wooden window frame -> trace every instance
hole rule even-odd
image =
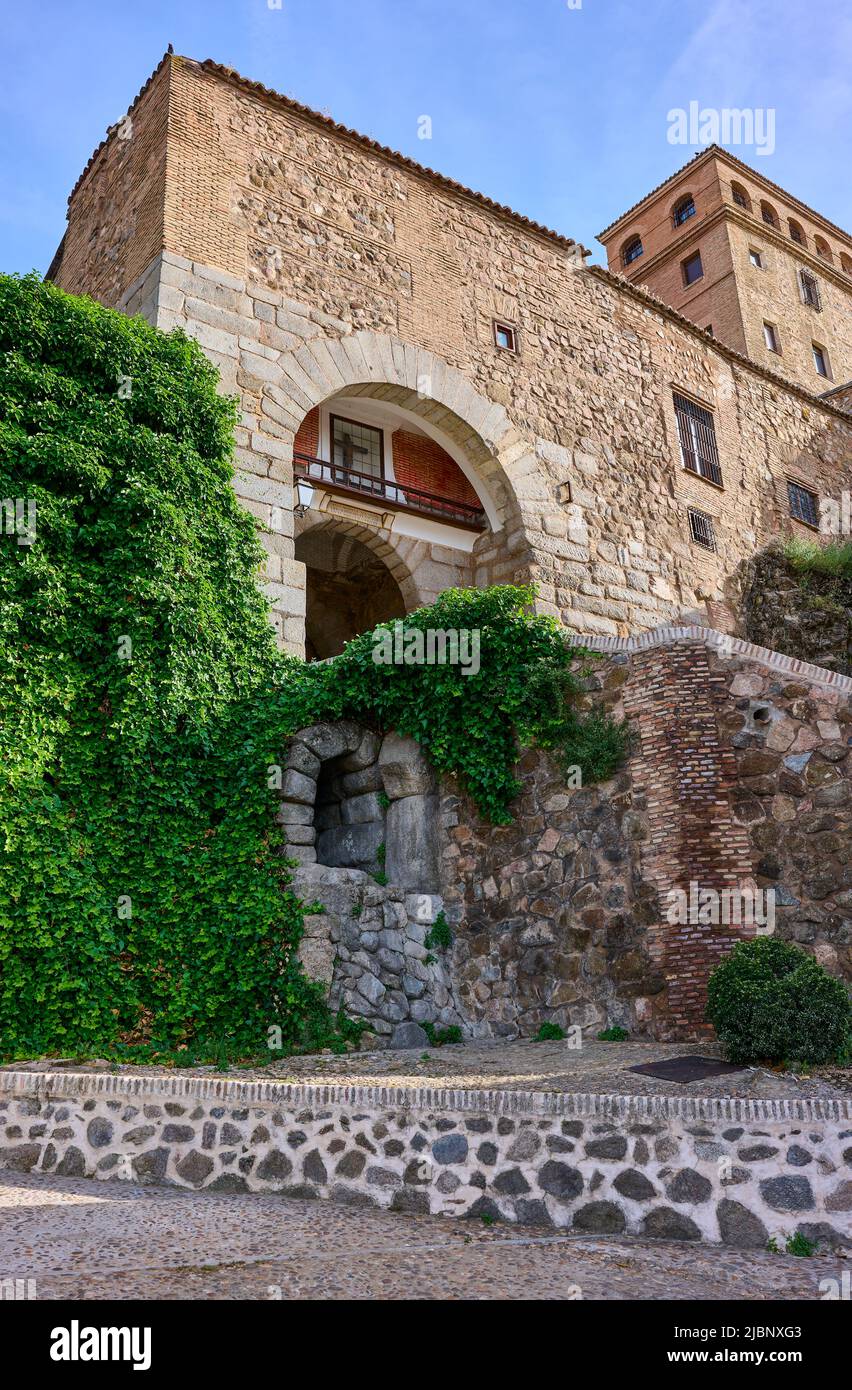
[[[705,277],[705,272],[702,255],[699,247],[693,254],[682,261],[681,266],[683,282],[686,288],[690,288]],[[691,264],[697,260],[700,266],[700,274],[689,280],[687,273],[687,266]]]
[[[518,340],[518,332],[516,326],[496,318],[492,320],[494,344],[497,350],[515,355],[519,355]],[[507,346],[499,341],[499,336],[501,332],[509,336],[511,340],[511,346]]]
[[[345,417],[329,412],[329,462],[332,468],[345,468],[345,465],[339,465],[335,463],[334,456],[335,441],[334,436],[334,427],[336,422],[352,425],[375,432],[380,436],[380,475],[371,475],[386,481],[385,430],[381,427],[373,425],[367,422]],[[365,473],[364,469],[359,469],[353,465],[352,471],[359,473]]]
[[[820,528],[819,523],[820,501],[819,496],[813,489],[799,479],[787,476],[786,481],[789,514],[792,520],[819,533]],[[796,514],[793,508],[793,488],[813,499],[814,506],[813,510],[817,521],[810,521]]]
[[[812,358],[815,370],[822,380],[830,381],[833,380],[830,358],[827,347],[812,340]],[[817,363],[817,355],[821,358],[825,371],[821,372]]]

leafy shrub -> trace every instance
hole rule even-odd
[[[802,538],[794,538],[785,544],[783,548],[784,554],[793,570],[800,574],[817,574],[843,579],[852,580],[852,541],[820,543]]]
[[[560,1026],[549,1021],[544,1021],[540,1026],[537,1034],[533,1037],[532,1041],[540,1041],[563,1040],[566,1036],[564,1031]]]
[[[629,1036],[628,1031],[621,1027],[616,1025],[608,1028],[598,1033],[597,1040],[602,1041],[625,1041]]]
[[[830,975],[813,957],[799,947],[768,935],[737,943],[728,958],[719,965],[709,980],[707,1014],[730,1060],[743,1063],[798,1061],[814,1064],[831,1062],[844,1052],[852,1029],[852,1005],[844,983]]]
[[[448,1025],[440,1028],[429,1022],[423,1022],[422,1026],[431,1046],[439,1047],[445,1045],[462,1043],[463,1039],[461,1028],[457,1025]]]
[[[466,676],[457,665],[382,664],[374,662],[375,634],[394,631],[392,621],[349,641],[340,655],[324,663],[294,664],[297,674],[281,685],[279,713],[284,727],[294,730],[319,720],[351,718],[415,738],[435,768],[458,775],[484,815],[495,825],[511,822],[510,804],[520,789],[515,770],[521,748],[534,745],[551,751],[561,766],[580,767],[584,784],[610,777],[623,759],[630,745],[630,729],[595,709],[582,715],[577,706],[584,670],[574,671],[578,658],[588,664],[596,655],[573,647],[556,620],[530,611],[536,594],[533,586],[496,586],[485,589],[448,589],[430,606],[407,615],[403,629],[474,630],[480,631],[480,670]]]
[[[440,910],[424,939],[424,946],[428,949],[448,950],[452,946],[453,938],[452,930],[446,918],[445,913]]]

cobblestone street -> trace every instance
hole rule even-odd
[[[434,1217],[418,1217],[261,1195],[220,1195],[122,1183],[3,1174],[0,1184],[0,1278],[33,1279],[38,1299],[271,1300],[351,1299],[498,1300],[813,1300],[821,1298],[820,1281],[840,1278],[846,1263],[834,1258],[809,1259],[632,1238],[586,1238]]]

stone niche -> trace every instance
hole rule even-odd
[[[287,856],[304,865],[317,863],[327,867],[355,868],[371,874],[383,869],[390,883],[409,892],[436,893],[438,889],[438,795],[435,775],[415,741],[390,732],[383,737],[353,721],[318,724],[299,731],[292,740],[286,758],[278,820],[284,826]]]
[[[322,909],[306,915],[300,957],[308,975],[327,985],[330,1006],[366,1020],[381,1046],[401,1023],[465,1024],[455,996],[447,953],[425,947],[425,938],[443,903],[437,893],[439,881],[439,798],[435,774],[415,741],[390,732],[383,737],[353,721],[318,724],[297,732],[287,751],[278,819],[285,831],[284,854],[298,863],[292,887],[302,901]]]

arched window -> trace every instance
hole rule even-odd
[[[695,215],[696,211],[693,195],[689,194],[681,198],[675,205],[672,213],[674,226],[678,227]]]
[[[840,255],[841,266],[844,272],[849,275],[852,275],[852,258],[848,255],[841,252]]]
[[[642,255],[644,250],[641,238],[637,235],[628,240],[625,244],[622,250],[622,259],[624,266],[628,266]]]
[[[791,218],[788,221],[789,232],[791,239],[803,246],[807,244],[805,234],[803,228],[798,222]]]
[[[761,215],[764,222],[769,225],[774,227],[778,227],[778,217],[776,211],[767,201],[761,201]]]
[[[739,206],[747,210],[751,211],[751,201],[745,188],[740,184],[736,182],[731,182],[731,190],[733,201]]]
[[[827,242],[821,236],[815,236],[814,243],[817,254],[820,258],[828,262],[833,260],[831,249]]]

